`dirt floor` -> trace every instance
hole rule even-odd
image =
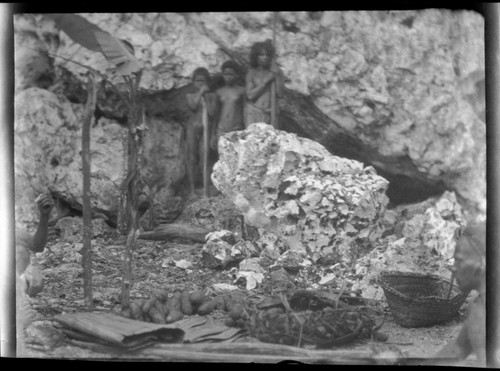
[[[74,243],[62,243],[54,240],[49,242],[47,250],[34,257],[33,264],[42,271],[44,280],[44,290],[33,298],[26,298],[21,312],[25,322],[25,342],[20,338],[19,357],[78,359],[134,358],[134,354],[120,355],[97,351],[70,345],[54,324],[53,317],[58,314],[88,311],[84,304],[83,298],[81,256],[79,252],[82,244]],[[135,254],[134,281],[131,292],[131,300],[148,298],[159,291],[165,291],[205,289],[208,297],[215,296],[213,285],[222,283],[237,286],[239,291],[248,299],[256,300],[272,293],[272,288],[265,283],[250,291],[246,291],[245,284],[234,280],[234,274],[227,270],[216,270],[205,268],[200,264],[200,252],[202,245],[198,243],[151,241],[139,240]],[[458,334],[464,317],[464,311],[458,317],[444,324],[426,328],[404,328],[395,323],[386,307],[386,319],[380,331],[389,336],[386,342],[364,339],[335,348],[350,351],[355,350],[380,349],[381,353],[392,350],[398,357],[411,358],[425,358],[431,356],[447,342]],[[117,244],[115,239],[98,239],[93,240],[93,285],[94,311],[120,313],[120,303],[122,280],[122,257],[124,244]],[[216,310],[209,315],[211,320],[223,323],[229,317],[226,312]],[[189,262],[193,265],[183,269],[175,264],[181,260]],[[472,358],[466,362],[474,362]]]

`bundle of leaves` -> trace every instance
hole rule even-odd
[[[266,311],[258,310],[247,310],[246,328],[251,336],[265,342],[297,346],[314,345],[319,348],[325,348],[344,344],[359,338],[371,338],[377,330],[374,317],[366,307],[360,308],[338,308],[326,307],[321,310],[313,311],[309,310],[298,312],[280,308],[273,308]]]

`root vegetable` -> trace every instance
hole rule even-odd
[[[157,300],[154,307],[155,308],[160,312],[164,319],[166,316],[165,310],[166,312],[165,304],[164,304],[159,300]]]
[[[235,303],[231,295],[232,294],[225,294],[223,297],[223,298],[225,305],[225,309],[226,311],[230,312]]]
[[[181,310],[184,315],[192,315],[193,313],[193,309],[191,304],[190,295],[188,291],[183,291],[181,294],[180,300],[181,306]]]
[[[215,309],[220,310],[225,310],[225,305],[224,298],[223,296],[219,296],[215,298]]]
[[[197,313],[201,315],[205,315],[210,313],[215,309],[216,305],[215,299],[210,301],[206,302],[199,306],[197,310]]]
[[[161,301],[162,304],[165,304],[167,300],[168,296],[168,293],[165,291],[159,291],[161,292],[157,292],[155,295],[159,301]]]
[[[373,338],[378,341],[382,342],[386,342],[388,340],[389,336],[386,334],[378,331],[373,334]]]
[[[173,294],[173,296],[169,298],[169,310],[168,314],[166,318],[166,323],[172,323],[179,320],[183,318],[183,315],[181,311],[181,292],[177,291]]]
[[[165,318],[161,312],[155,307],[152,307],[149,312],[148,314],[151,319],[153,323],[163,324],[166,323]]]
[[[123,310],[120,312],[120,315],[126,318],[131,318],[131,315],[130,308]]]
[[[243,305],[240,303],[235,303],[229,312],[229,316],[235,321],[242,317],[243,309]]]
[[[129,306],[131,318],[135,320],[141,320],[143,319],[142,308],[142,301],[133,301],[135,302],[130,302]]]
[[[190,295],[190,299],[192,306],[197,307],[198,307],[201,305],[202,305],[204,298],[204,291],[202,290],[194,290]]]
[[[174,292],[173,296],[169,298],[169,312],[171,312],[176,311],[181,312],[181,300],[180,302],[181,296],[181,292],[177,291],[175,292]]]
[[[151,309],[152,308],[153,308],[158,299],[154,296],[152,296],[143,303],[142,308],[142,312],[145,313],[149,313]]]
[[[182,319],[183,317],[183,315],[181,311],[177,310],[171,310],[166,318],[166,322],[167,324],[175,322]]]

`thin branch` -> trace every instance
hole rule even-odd
[[[83,229],[83,241],[82,256],[84,291],[84,301],[88,307],[93,307],[92,290],[92,251],[91,240],[92,236],[91,213],[91,185],[90,174],[91,166],[90,143],[90,129],[93,115],[94,117],[97,95],[96,73],[91,69],[88,78],[88,93],[82,126],[82,149],[81,153],[82,157],[83,188],[82,193]]]
[[[122,99],[126,104],[130,104],[129,100],[128,99],[116,86],[116,85],[111,82],[106,75],[95,69],[91,67],[81,63],[62,56],[52,53],[48,53],[48,55],[68,61],[87,69],[93,73],[97,74],[98,75],[109,84]]]

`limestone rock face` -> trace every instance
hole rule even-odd
[[[331,121],[328,125],[344,130],[365,145],[376,150],[381,157],[406,159],[413,165],[405,171],[425,173],[430,181],[443,183],[446,188],[458,194],[471,211],[484,214],[486,209],[485,148],[485,102],[484,21],[481,15],[470,11],[453,11],[442,9],[427,9],[416,11],[359,11],[277,12],[276,39],[277,59],[286,77],[286,87],[309,98]],[[136,47],[136,55],[146,68],[141,86],[147,89],[169,89],[187,84],[195,67],[206,66],[212,74],[218,72],[223,61],[234,58],[246,64],[251,44],[272,38],[273,12],[206,13],[84,14],[89,19],[110,32],[131,41]],[[82,51],[63,35],[60,51],[82,62],[106,69],[103,56]],[[396,173],[398,168],[377,161],[373,166]],[[310,136],[327,147],[326,134],[316,137],[311,131]]]
[[[16,95],[14,137],[15,142],[14,161],[16,222],[29,224],[36,222],[38,213],[36,204],[32,201],[41,193],[49,189],[63,199],[73,205],[82,205],[81,130],[82,105],[69,103],[66,99],[47,90],[33,87],[24,90]],[[98,124],[91,128],[91,207],[109,217],[117,214],[120,200],[120,186],[125,176],[126,158],[124,153],[127,137],[127,130],[114,121],[101,118]],[[162,125],[153,119],[147,121],[148,128],[144,136],[144,151],[147,155],[142,163],[143,184],[139,192],[147,196],[152,205],[165,203],[173,196],[166,189],[184,176],[182,157],[177,154],[181,151],[180,138],[182,131],[179,126]]]
[[[455,193],[468,212],[485,215],[486,205],[486,180],[484,20],[480,14],[469,11],[452,11],[444,9],[426,9],[413,11],[356,11],[278,12],[276,20],[276,39],[277,61],[284,73],[287,92],[297,95],[321,114],[323,121],[309,120],[315,125],[306,125],[305,120],[317,117],[311,114],[300,120],[290,107],[296,102],[285,101],[286,96],[279,103],[283,114],[279,120],[286,129],[294,118],[307,136],[319,142],[334,154],[338,147],[332,137],[339,133],[355,140],[356,146],[371,150],[370,155],[358,159],[387,174],[407,177],[409,181],[419,178]],[[250,47],[254,42],[272,38],[274,12],[211,12],[207,13],[104,13],[82,14],[86,18],[112,34],[131,42],[144,69],[140,87],[149,91],[168,91],[183,87],[190,82],[193,69],[204,66],[213,74],[218,73],[224,61],[233,58],[243,64],[247,64]],[[51,63],[58,69],[64,67],[76,80],[85,81],[87,71],[79,65],[60,58],[48,58],[47,53],[56,54],[94,68],[107,74],[110,67],[103,56],[76,44],[42,15],[15,15],[16,91],[35,86],[45,88],[50,84]],[[117,86],[123,82],[118,75],[111,79]]]
[[[14,44],[15,60],[15,91],[16,93],[30,87],[39,87],[46,88],[52,84],[52,79],[53,67],[47,52],[47,48],[40,38],[37,34],[37,29],[38,25],[32,17],[19,16],[14,18],[16,31]]]
[[[382,223],[386,229],[384,236],[377,241],[374,249],[356,261],[351,278],[354,282],[353,289],[362,288],[364,296],[377,299],[383,299],[384,295],[382,290],[377,281],[379,275],[382,271],[391,270],[437,274],[445,279],[450,279],[451,272],[448,268],[452,265],[453,254],[456,246],[456,242],[453,237],[456,229],[467,224],[462,208],[458,202],[454,193],[446,191],[440,198],[431,198],[421,203],[410,205],[402,205],[386,212]]]
[[[212,177],[213,184],[241,210],[248,224],[278,234],[287,244],[291,250],[307,252],[315,262],[321,258],[328,260],[351,259],[364,246],[377,237],[379,232],[378,221],[384,213],[388,201],[385,192],[388,182],[377,174],[372,167],[364,167],[361,163],[331,155],[324,147],[313,141],[274,129],[269,125],[258,123],[250,126],[247,130],[230,133],[219,140],[219,161],[215,164]]]
[[[73,105],[66,100],[46,90],[37,88],[29,88],[16,95],[15,116],[15,151],[14,155],[16,183],[16,215],[18,222],[33,222],[29,218],[38,213],[34,212],[36,205],[28,201],[48,188],[68,200],[81,204],[82,200],[81,141],[81,125],[79,121],[82,107],[78,105]],[[124,161],[123,146],[123,135],[127,133],[116,122],[92,128],[91,143],[91,207],[101,210],[116,210],[119,200],[119,185],[123,178]]]
[[[147,187],[147,194],[154,200],[156,196],[158,202],[172,195],[167,193],[171,188],[172,184],[178,182],[184,175],[183,149],[182,142],[184,134],[182,126],[177,123],[166,122],[154,117],[148,117],[146,120],[147,129],[143,135],[143,154],[141,166],[141,178]]]

